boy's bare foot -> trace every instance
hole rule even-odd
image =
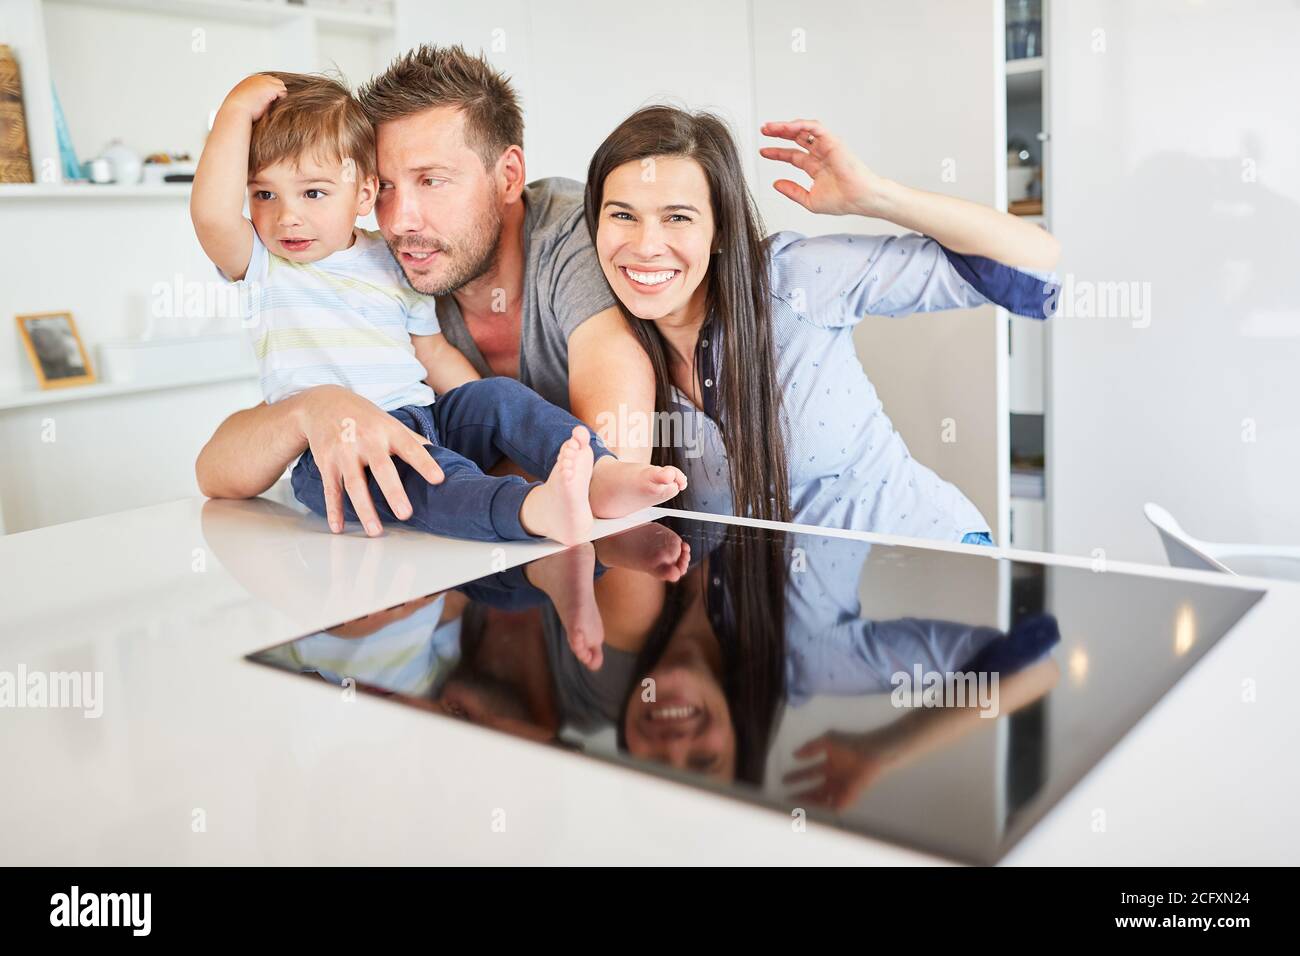
[[[555,465],[545,483],[533,488],[525,498],[520,511],[520,522],[530,534],[546,536],[568,546],[586,540],[591,536],[593,513],[588,499],[593,472],[593,459],[589,433],[584,427],[575,426],[572,437],[563,443]]]
[[[615,518],[624,516],[670,499],[687,487],[687,477],[675,466],[657,466],[621,461],[612,456],[605,456],[595,463],[590,486],[590,504],[593,515],[602,518]]]
[[[596,555],[592,544],[584,543],[533,562],[526,567],[525,573],[530,582],[549,597],[564,628],[570,649],[582,664],[591,670],[599,670],[603,662],[604,629],[593,586]]]

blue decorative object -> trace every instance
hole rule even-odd
[[[56,89],[51,83],[55,127],[61,160],[62,176],[65,181],[85,179],[81,165],[77,158],[66,121]]]

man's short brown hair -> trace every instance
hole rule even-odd
[[[341,162],[346,167],[349,160],[354,164],[357,181],[376,175],[375,139],[373,127],[360,106],[341,82],[325,75],[268,72],[286,85],[287,93],[271,105],[263,116],[253,124],[250,141],[248,171],[250,179],[263,169],[286,160],[296,162],[304,155],[325,162]]]
[[[523,146],[523,118],[519,101],[508,76],[494,69],[482,55],[472,56],[461,45],[442,47],[425,44],[400,55],[385,72],[360,88],[358,98],[366,114],[375,126],[434,108],[455,107],[464,114],[466,144],[478,154],[486,169],[491,169],[503,151],[512,145]]]

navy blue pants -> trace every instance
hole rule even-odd
[[[380,519],[451,537],[487,541],[534,539],[522,526],[519,516],[524,498],[534,485],[517,475],[494,477],[483,473],[507,456],[532,475],[547,476],[554,466],[561,446],[581,422],[512,378],[496,377],[468,382],[444,394],[431,406],[406,406],[389,413],[434,444],[425,447],[443,471],[446,480],[434,486],[399,457],[392,460],[414,511],[404,523],[394,516],[373,476],[367,471],[368,489]],[[309,449],[300,457],[290,478],[296,498],[315,513],[326,516],[322,477]],[[592,432],[592,448],[596,458],[612,454]],[[351,522],[359,519],[344,493],[344,517]]]

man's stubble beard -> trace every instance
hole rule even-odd
[[[424,295],[441,296],[451,294],[488,273],[496,266],[503,219],[494,193],[479,219],[474,225],[466,242],[450,247],[443,243],[424,243],[417,240],[413,242],[407,238],[388,243],[390,251],[401,266],[408,282],[414,290]],[[451,271],[443,280],[428,276],[413,275],[400,261],[399,251],[435,249],[449,256]]]

